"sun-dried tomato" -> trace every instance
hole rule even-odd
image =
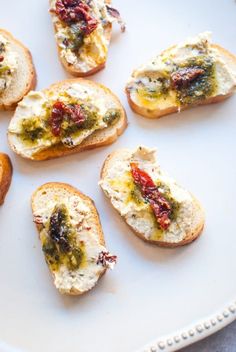
[[[64,114],[64,108],[65,104],[59,101],[57,101],[53,106],[50,119],[49,120],[49,124],[51,128],[51,130],[54,136],[59,136],[61,131],[61,125],[63,120]]]
[[[0,56],[0,61],[1,63],[4,59],[4,58],[1,54]]]
[[[81,30],[87,35],[91,34],[96,28],[98,24],[98,21],[88,13],[90,9],[89,6],[81,2],[81,0],[57,0],[56,3],[54,12],[57,14],[61,21],[62,21],[70,25],[77,22],[81,22]]]
[[[50,218],[49,235],[52,240],[60,246],[60,250],[65,253],[70,251],[71,247],[68,240],[67,235],[68,230],[66,224],[64,212],[59,208],[60,209],[55,209],[53,213]]]
[[[78,126],[80,126],[85,120],[85,115],[80,105],[78,104],[73,105],[64,103],[59,101],[55,102],[52,108],[51,116],[49,120],[49,124],[51,128],[52,134],[55,136],[60,136],[61,132],[61,126],[64,119],[65,118],[72,121]]]
[[[126,28],[126,26],[123,20],[122,19],[120,14],[118,10],[108,5],[106,5],[107,10],[110,16],[117,20],[118,24],[120,25],[122,33],[123,32],[125,32]]]
[[[171,74],[171,81],[172,85],[175,89],[179,89],[188,87],[190,83],[203,74],[204,74],[205,71],[203,69],[196,67],[186,67],[188,68],[183,68]]]
[[[101,264],[102,266],[106,267],[110,264],[115,264],[117,261],[117,257],[116,255],[112,255],[108,252],[103,251],[99,253],[99,258],[98,256],[97,264]]]
[[[85,116],[83,111],[80,105],[78,104],[74,105],[67,105],[66,108],[66,112],[69,116],[69,117],[75,124],[79,126],[80,125],[85,121]]]
[[[158,223],[163,230],[167,230],[171,222],[170,218],[171,214],[171,206],[164,196],[159,192],[158,188],[155,184],[151,177],[144,171],[140,169],[136,163],[130,163],[131,171],[134,182],[140,190],[142,195],[149,203],[156,217]]]

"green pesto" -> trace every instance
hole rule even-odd
[[[146,86],[142,86],[137,89],[137,93],[142,97],[146,99],[153,100],[159,99],[159,98],[168,96],[169,90],[169,79],[162,77],[164,78],[157,78],[155,79],[149,78],[149,82],[156,83],[158,84],[154,87],[153,85],[152,87]]]
[[[167,185],[162,182],[158,180],[156,183],[156,185],[161,192],[162,196],[167,200],[171,207],[171,213],[170,217],[171,221],[175,221],[178,215],[180,204],[172,197],[170,189]],[[140,205],[144,203],[149,203],[143,197],[139,189],[135,184],[134,187],[132,187],[130,191],[130,195],[129,199],[135,203],[135,204]],[[157,226],[158,230],[162,231],[162,233],[164,233],[163,229],[161,229],[159,224],[157,222],[154,214],[152,211],[150,212]]]
[[[23,119],[21,125],[21,135],[20,135],[25,144],[32,145],[32,146],[36,143],[38,139],[41,139],[45,137],[46,130],[45,129],[42,122],[39,117],[35,117],[27,119]]]
[[[103,116],[103,121],[109,126],[111,126],[115,124],[121,116],[121,114],[120,110],[116,109],[108,109],[104,117]]]
[[[156,183],[157,187],[163,191],[161,194],[163,195],[163,197],[167,200],[171,207],[171,213],[170,217],[171,221],[175,221],[178,215],[179,210],[180,206],[180,204],[174,199],[172,195],[169,187],[164,183],[158,180]]]
[[[1,66],[0,64],[0,75],[5,73],[10,70],[10,67],[6,65],[5,66]]]
[[[84,104],[82,104],[81,107],[85,115],[85,121],[78,126],[73,121],[67,120],[65,120],[61,126],[62,130],[61,134],[62,138],[67,137],[75,136],[79,136],[84,130],[87,130],[95,128],[98,122],[98,115],[96,109],[91,106],[87,106]]]
[[[166,98],[172,89],[176,92],[176,103],[181,106],[186,105],[190,105],[195,104],[202,100],[206,99],[208,97],[213,95],[216,91],[217,87],[216,72],[214,60],[208,55],[203,54],[198,56],[191,58],[182,63],[178,65],[174,64],[174,62],[169,59],[162,60],[164,61],[162,62],[169,61],[171,66],[173,64],[174,70],[170,73],[166,71],[163,73],[164,77],[155,79],[149,77],[150,83],[157,83],[156,87],[152,85],[151,87],[147,86],[141,85],[136,88],[138,95],[143,98],[150,100],[157,100],[161,98]],[[171,82],[171,73],[175,73],[184,68],[188,68],[203,69],[204,73],[197,77],[193,80],[186,86],[176,88],[172,87]]]
[[[49,221],[46,227],[49,236],[43,238],[43,244],[42,248],[45,255],[46,261],[47,263],[53,271],[57,271],[61,265],[65,265],[69,270],[77,270],[80,266],[83,260],[84,256],[83,246],[77,244],[77,234],[76,230],[71,223],[69,214],[67,209],[65,205],[61,204],[61,205],[55,207],[52,213]]]
[[[44,112],[42,117],[33,117],[22,120],[20,137],[25,144],[29,146],[33,146],[36,145],[39,139],[48,140],[51,138],[55,139],[51,132],[50,127],[48,122],[51,115],[52,109],[52,104],[47,103],[43,105]],[[75,138],[79,136],[83,131],[95,128],[98,122],[98,115],[97,110],[94,106],[86,104],[81,104],[81,107],[85,116],[85,121],[78,126],[65,115],[64,119],[61,125],[61,132],[60,137],[56,139],[57,143],[66,138],[71,137]],[[70,146],[65,144],[65,146],[71,147]],[[74,104],[74,101],[71,103]]]
[[[71,49],[72,52],[77,53],[78,53],[79,49],[83,46],[85,36],[83,31],[81,30],[80,25],[81,24],[72,24],[69,28],[69,32],[68,39],[66,39],[64,43],[67,48],[70,49]]]
[[[144,203],[145,202],[146,202],[142,196],[140,191],[138,187],[134,184],[134,187],[131,189],[130,194],[130,200],[134,202],[135,204],[140,205]]]
[[[177,103],[180,105],[191,105],[199,102],[200,101],[205,99],[210,96],[214,95],[217,88],[216,73],[215,64],[212,58],[206,55],[202,55],[190,59],[180,65],[179,66],[176,71],[179,69],[188,68],[192,68],[203,69],[204,73],[195,79],[191,82],[189,82],[188,86],[179,88],[176,89],[177,97]]]

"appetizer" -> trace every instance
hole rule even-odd
[[[8,32],[0,28],[0,110],[10,110],[15,108],[17,104],[30,90],[35,88],[36,82],[36,75],[31,55],[28,49],[21,43],[17,40]]]
[[[236,87],[236,56],[232,54],[223,48],[211,42],[211,36],[209,32],[204,32],[193,38],[188,39],[186,42],[173,46],[166,50],[146,64],[134,71],[126,87],[126,91],[129,103],[132,109],[140,115],[150,118],[158,118],[165,115],[183,110],[198,105],[220,102],[233,94]]]
[[[47,183],[36,190],[32,197],[32,204],[33,218],[38,230],[44,256],[53,278],[56,287],[60,293],[72,295],[79,295],[84,293],[93,288],[101,276],[106,272],[107,268],[113,268],[117,258],[109,253],[106,249],[102,230],[98,214],[94,204],[92,200],[70,185],[61,183]]]
[[[126,114],[118,98],[107,88],[97,83],[82,79],[73,79],[67,80],[54,84],[47,89],[39,92],[32,91],[19,103],[8,129],[8,138],[10,146],[13,151],[25,158],[36,160],[43,160],[58,157],[109,144],[115,141],[127,126]]]
[[[125,31],[125,26],[121,19],[118,11],[110,6],[110,0],[50,0],[50,10],[54,26],[55,34],[58,50],[60,60],[66,70],[73,75],[81,77],[91,75],[104,68],[107,59],[108,47],[110,42],[113,22],[118,21],[121,26],[121,30]]]
[[[162,171],[155,158],[155,150],[141,146],[134,150],[122,149],[114,152],[108,156],[102,169],[100,185],[106,195],[110,200],[114,208],[117,210],[134,232],[137,235],[144,240],[165,247],[175,247],[184,245],[191,242],[197,238],[203,230],[204,222],[204,213],[200,204],[193,195],[179,185],[163,171]]]

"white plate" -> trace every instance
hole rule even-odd
[[[124,86],[132,69],[170,45],[205,30],[211,30],[215,41],[235,53],[236,26],[236,1],[207,0],[190,1],[158,1],[116,0],[113,4],[119,8],[127,23],[127,32],[121,35],[117,27],[114,32],[106,69],[96,75],[92,79],[105,84],[119,96],[127,110],[129,121],[128,129],[115,144],[105,148],[46,162],[29,162],[14,155],[7,146],[6,131],[12,113],[0,113],[0,150],[8,152],[12,159],[14,167],[13,183],[4,205],[0,210],[0,339],[4,341],[0,347],[1,351],[7,350],[6,345],[14,346],[20,350],[30,352],[60,352],[77,351],[81,352],[100,351],[125,352],[158,350],[166,346],[165,351],[170,351],[199,339],[229,322],[234,318],[235,305],[225,311],[235,299],[236,282],[234,274],[236,269],[235,182],[235,164],[236,96],[218,105],[202,107],[154,121],[134,115],[129,108],[124,93]],[[120,147],[134,147],[139,143],[158,148],[159,164],[200,199],[206,210],[206,226],[202,237],[191,245],[174,250],[162,249],[144,243],[133,234],[110,205],[97,185],[101,166],[108,153]],[[30,210],[30,197],[35,188],[47,181],[60,181],[72,184],[94,199],[100,213],[108,248],[119,256],[119,261],[114,271],[108,273],[91,292],[81,297],[64,297],[59,295],[54,287],[44,260]],[[2,27],[7,29],[31,48],[38,75],[38,90],[67,77],[58,61],[52,27],[45,0],[19,0],[1,2],[0,21]],[[175,331],[184,331],[184,335],[174,340]],[[171,342],[161,337],[171,334]],[[214,315],[216,320],[212,322],[207,317]],[[193,325],[193,333],[186,328]],[[199,321],[202,326],[196,330]],[[159,340],[164,342],[157,346]]]

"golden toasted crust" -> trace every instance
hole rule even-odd
[[[13,47],[18,48],[18,49],[22,55],[24,55],[25,64],[27,65],[30,72],[28,77],[27,80],[24,85],[24,89],[18,92],[17,93],[17,98],[8,99],[6,102],[0,100],[0,110],[14,110],[16,107],[18,102],[31,90],[35,89],[35,88],[37,81],[36,73],[35,68],[33,62],[32,56],[28,48],[27,48],[19,41],[12,36],[12,34],[5,30],[1,29],[0,30],[0,34],[4,36],[10,42]],[[20,77],[17,78],[20,79]]]
[[[147,239],[142,232],[135,231],[130,225],[126,222],[125,217],[121,216],[126,223],[129,227],[138,237],[144,241],[161,247],[172,248],[183,246],[192,242],[198,238],[201,234],[203,230],[204,226],[204,218],[202,218],[200,223],[198,224],[194,230],[186,234],[183,240],[175,243],[171,242],[162,241]],[[120,153],[121,149],[108,155],[102,167],[100,177],[102,181],[106,176],[108,170],[111,166],[112,162],[112,160],[116,155]],[[193,196],[193,200],[197,207],[198,208],[202,210],[202,208],[200,204],[197,199]],[[106,196],[109,200],[109,197],[106,193]],[[121,215],[117,209],[115,209],[120,215]]]
[[[36,198],[38,193],[44,191],[51,190],[55,190],[55,192],[59,189],[65,190],[66,191],[76,196],[76,195],[83,199],[89,207],[93,218],[94,223],[97,225],[99,242],[101,245],[105,246],[105,241],[103,232],[100,220],[99,214],[97,210],[93,200],[79,191],[79,190],[68,184],[56,182],[49,182],[39,187],[33,194],[31,198],[31,204],[33,214],[37,209],[37,205],[35,201]],[[79,295],[83,294],[88,291],[80,291],[74,288],[73,288],[66,292],[65,291],[66,294],[71,295]],[[101,273],[98,279],[106,272],[106,268],[104,268],[104,269]],[[40,229],[40,225],[36,225],[39,234]],[[51,272],[53,277],[55,277],[54,276],[53,272]]]
[[[105,67],[106,61],[87,71],[82,71],[74,67],[74,65],[67,62],[67,61],[61,54],[62,49],[57,43],[57,46],[58,56],[61,63],[67,72],[76,77],[86,77],[94,74],[101,70]],[[110,43],[112,31],[112,25],[113,24],[109,23],[106,25],[105,32],[105,38],[107,39],[108,43]],[[55,35],[58,31],[58,27],[57,22],[53,24]],[[106,3],[109,4],[112,2],[110,0],[106,0]],[[49,4],[51,5],[51,0],[49,0]]]
[[[9,189],[11,182],[13,170],[11,161],[8,155],[4,154],[5,153],[0,153],[0,204],[1,206],[4,202],[5,197]]]
[[[127,96],[128,102],[132,110],[136,113],[145,117],[152,119],[160,118],[160,117],[174,113],[179,112],[179,108],[176,104],[168,108],[164,109],[155,109],[155,110],[144,107],[136,104],[131,98],[130,92],[128,88],[126,87],[125,91]],[[189,109],[197,106],[211,104],[220,102],[226,99],[231,96],[234,92],[234,89],[233,89],[224,95],[219,95],[211,97],[208,98],[197,103],[197,104],[185,106],[181,106],[181,111]],[[211,46],[219,51],[223,55],[227,57],[236,64],[236,56],[220,46],[216,44],[212,44]],[[172,47],[162,52],[164,53],[168,51],[174,47]]]
[[[118,98],[106,87],[101,84],[88,80],[79,78],[75,79],[71,79],[65,80],[55,84],[53,84],[48,88],[43,91],[55,91],[59,90],[63,87],[65,90],[73,84],[76,83],[86,85],[91,87],[96,90],[98,88],[102,89],[109,94],[116,103],[121,113],[121,117],[115,125],[102,130],[95,131],[93,134],[88,137],[79,145],[73,148],[66,148],[62,143],[51,147],[36,153],[32,156],[31,160],[41,161],[77,153],[82,151],[104,146],[108,145],[116,141],[119,136],[123,133],[127,126],[127,120],[126,113]],[[17,150],[11,142],[10,135],[9,132],[8,137],[9,144],[13,151],[25,158],[27,158],[21,151]]]

